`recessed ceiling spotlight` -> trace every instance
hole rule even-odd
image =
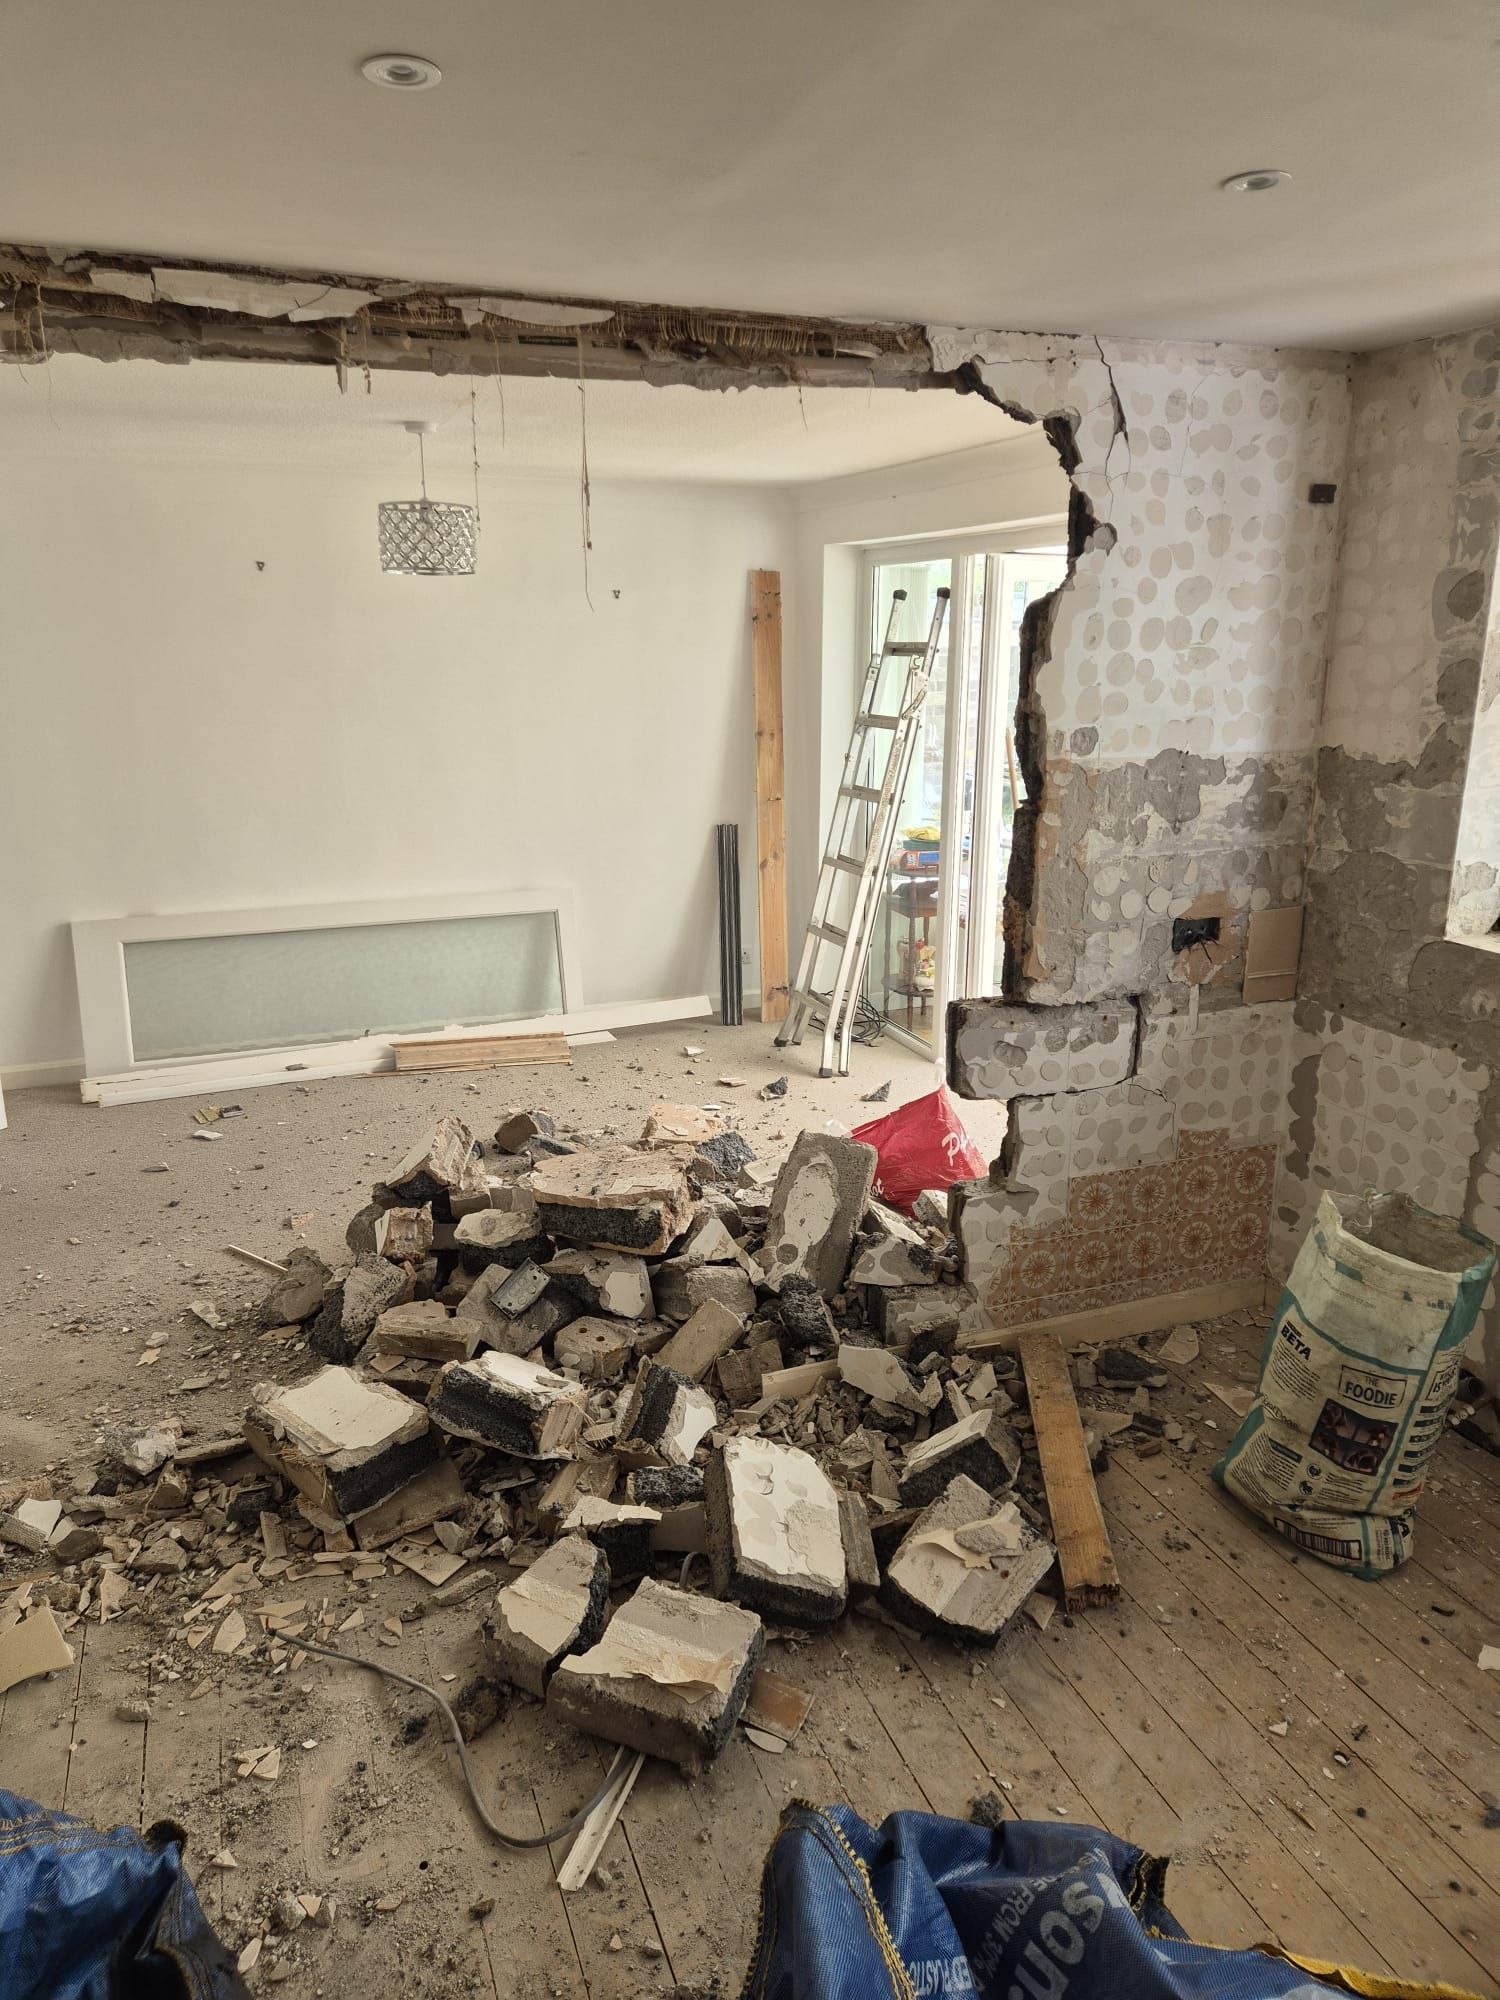
[[[1258,194],[1272,191],[1288,183],[1292,177],[1288,171],[1270,168],[1263,168],[1243,172],[1224,179],[1220,184],[1220,191],[1248,194]]]
[[[360,66],[361,74],[372,83],[397,90],[419,90],[433,88],[441,82],[442,72],[438,65],[427,58],[407,53],[384,53],[367,58]]]

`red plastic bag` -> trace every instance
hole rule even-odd
[[[924,1189],[941,1190],[958,1181],[985,1177],[988,1165],[967,1134],[945,1086],[853,1131],[852,1138],[876,1148],[878,1156],[873,1191],[881,1201],[909,1215],[917,1197]]]

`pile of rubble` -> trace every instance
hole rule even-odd
[[[111,1440],[102,1469],[63,1504],[38,1490],[0,1493],[0,1538],[69,1566],[70,1591],[45,1591],[68,1623],[163,1582],[188,1647],[233,1654],[247,1639],[241,1603],[286,1579],[286,1598],[256,1607],[272,1668],[300,1665],[299,1637],[338,1641],[365,1621],[316,1590],[316,1578],[369,1581],[391,1560],[425,1580],[445,1603],[484,1596],[487,1672],[458,1701],[466,1730],[480,1727],[514,1686],[600,1737],[698,1769],[716,1755],[742,1713],[770,1625],[823,1626],[855,1607],[963,1641],[992,1644],[1025,1604],[1044,1623],[1053,1600],[1033,1595],[1053,1565],[1044,1498],[1015,1360],[959,1345],[966,1305],[941,1200],[921,1201],[913,1222],[871,1197],[876,1153],[851,1139],[804,1131],[779,1171],[762,1165],[720,1117],[697,1107],[657,1104],[633,1145],[559,1132],[540,1109],[508,1114],[487,1146],[457,1117],[443,1117],[373,1193],[346,1232],[353,1262],[336,1272],[308,1248],[295,1251],[261,1309],[266,1331],[317,1367],[255,1391],[242,1435],[185,1446],[170,1428]],[[1093,1411],[1090,1443],[1129,1426],[1140,1443],[1153,1428],[1142,1357],[1116,1351],[1114,1382],[1134,1407]],[[399,1644],[399,1619],[373,1634]]]

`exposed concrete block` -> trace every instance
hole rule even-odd
[[[733,1186],[755,1157],[753,1150],[741,1133],[725,1132],[697,1144],[688,1163],[690,1176],[701,1185],[714,1184]]]
[[[504,1114],[494,1133],[494,1144],[501,1155],[515,1155],[533,1138],[539,1136],[550,1137],[555,1134],[555,1124],[548,1112],[537,1110],[515,1109]]]
[[[942,1387],[936,1375],[920,1378],[914,1377],[894,1352],[888,1349],[844,1343],[838,1349],[838,1371],[842,1380],[876,1400],[920,1416],[931,1412],[941,1399]]]
[[[330,1366],[290,1388],[268,1385],[258,1389],[245,1421],[245,1435],[258,1458],[291,1481],[314,1506],[330,1514],[349,1515],[375,1506],[432,1462],[437,1452],[425,1410],[400,1392],[339,1366]]]
[[[384,1500],[348,1517],[348,1526],[359,1548],[372,1549],[384,1546],[463,1511],[468,1496],[457,1469],[450,1459],[439,1457]]]
[[[581,1535],[569,1534],[546,1550],[519,1578],[499,1591],[484,1628],[493,1664],[504,1680],[540,1699],[545,1696],[547,1684],[562,1658],[595,1646],[607,1625],[610,1567],[604,1552]]]
[[[277,1278],[263,1300],[260,1309],[261,1323],[268,1327],[302,1323],[320,1310],[326,1292],[333,1282],[333,1275],[328,1265],[316,1252],[304,1246],[297,1246],[288,1254],[285,1272]]]
[[[684,1145],[696,1146],[725,1132],[726,1128],[723,1118],[698,1107],[659,1101],[650,1109],[640,1142],[645,1146]]]
[[[657,1354],[658,1365],[674,1369],[700,1383],[713,1367],[743,1336],[745,1323],[744,1315],[710,1296],[691,1315]]]
[[[913,1521],[887,1569],[881,1598],[896,1616],[922,1630],[938,1630],[954,1638],[992,1644],[1051,1566],[1055,1550],[1029,1527],[1012,1501],[999,1506],[970,1479],[960,1476]]]
[[[855,1235],[869,1201],[876,1159],[876,1150],[857,1141],[805,1130],[798,1138],[775,1183],[762,1257],[768,1287],[777,1291],[789,1275],[809,1277],[826,1299],[833,1296],[844,1283]]]
[[[851,1601],[867,1600],[878,1592],[881,1580],[867,1508],[862,1496],[848,1488],[840,1486],[837,1490],[840,1526],[843,1543],[849,1597]]]
[[[663,1254],[691,1217],[692,1199],[685,1171],[674,1153],[665,1150],[644,1151],[624,1146],[611,1146],[544,1160],[535,1170],[532,1183],[543,1230],[571,1242],[653,1256]]]
[[[683,1263],[674,1258],[659,1262],[653,1269],[652,1288],[658,1314],[667,1320],[686,1321],[707,1302],[715,1301],[737,1316],[742,1325],[755,1310],[756,1296],[753,1284],[742,1268],[732,1263]]]
[[[384,1183],[376,1184],[373,1197],[382,1206],[422,1207],[450,1193],[477,1194],[485,1188],[479,1145],[465,1122],[452,1115],[441,1117],[425,1136],[416,1143]]]
[[[654,1544],[654,1532],[662,1517],[659,1509],[646,1505],[614,1502],[595,1495],[581,1494],[561,1522],[564,1535],[583,1535],[606,1555],[613,1584],[626,1583],[649,1573]]]
[[[873,1226],[856,1246],[847,1282],[879,1288],[932,1285],[937,1281],[936,1256],[925,1236],[896,1211],[873,1201],[868,1215]]]
[[[715,1369],[721,1391],[733,1407],[741,1407],[757,1400],[761,1392],[761,1383],[766,1374],[781,1370],[785,1364],[780,1342],[773,1338],[763,1338],[752,1342],[745,1348],[731,1351],[719,1356]]]
[[[498,1351],[524,1355],[533,1352],[541,1342],[581,1315],[582,1308],[575,1296],[548,1279],[542,1267],[528,1261],[512,1271],[498,1262],[480,1273],[457,1308],[459,1316],[478,1321],[481,1341]]]
[[[621,1253],[584,1249],[562,1250],[545,1265],[546,1274],[578,1298],[589,1311],[626,1319],[640,1319],[654,1316],[654,1305],[648,1265],[641,1258]]]
[[[668,1465],[639,1467],[631,1471],[627,1479],[627,1489],[631,1500],[642,1505],[663,1508],[701,1500],[704,1492],[704,1475],[697,1467]]]
[[[837,1491],[819,1465],[805,1451],[747,1435],[729,1440],[710,1460],[705,1477],[705,1500],[714,1588],[774,1620],[822,1624],[840,1616],[846,1603],[847,1575]]]
[[[653,1451],[669,1464],[688,1465],[697,1447],[718,1419],[712,1399],[686,1375],[646,1358],[628,1397],[622,1399],[617,1438],[619,1448]]]
[[[534,1210],[523,1208],[499,1208],[491,1206],[479,1209],[460,1218],[453,1229],[453,1247],[460,1255],[465,1269],[479,1273],[495,1263],[516,1268],[535,1254],[546,1255],[546,1242],[540,1231]]]
[[[586,1315],[571,1321],[554,1335],[553,1356],[558,1367],[571,1369],[587,1381],[603,1382],[619,1380],[625,1373],[636,1353],[631,1329],[627,1323]]]
[[[816,1350],[836,1340],[837,1330],[827,1302],[812,1279],[792,1273],[783,1279],[772,1308],[790,1342]]]
[[[1118,1084],[1134,1075],[1137,1057],[1138,1013],[1133,1001],[1093,1001],[1072,1005],[1029,1005],[993,999],[960,999],[949,1008],[948,1083],[959,1097],[1009,1100],[1020,1096],[1048,1096]]]
[[[956,1339],[963,1311],[973,1300],[967,1289],[949,1285],[922,1285],[899,1287],[872,1286],[866,1296],[872,1322],[881,1332],[888,1347],[905,1352],[919,1336],[937,1339],[939,1343],[950,1337]]]
[[[411,1278],[406,1271],[377,1256],[361,1256],[342,1281],[327,1293],[323,1305],[309,1330],[309,1345],[314,1354],[337,1366],[345,1366],[355,1358],[372,1332],[378,1314],[411,1296]]]
[[[605,1739],[668,1760],[696,1773],[719,1755],[742,1711],[765,1645],[760,1619],[752,1612],[646,1579],[614,1616],[600,1641],[590,1651],[562,1659],[548,1683],[547,1706],[558,1718]]]
[[[368,1241],[357,1245],[351,1240],[350,1247],[395,1261],[420,1264],[434,1246],[434,1221],[431,1209],[424,1206],[395,1206],[376,1209],[374,1220],[368,1232]]]
[[[1022,1453],[1019,1437],[998,1411],[980,1408],[907,1449],[899,1475],[899,1493],[903,1506],[924,1506],[943,1492],[956,1475],[963,1474],[989,1493],[1012,1484],[1020,1468]]]
[[[617,1463],[612,1453],[603,1456],[579,1455],[561,1465],[548,1483],[536,1505],[537,1522],[545,1532],[555,1535],[561,1532],[563,1522],[579,1497],[585,1494],[607,1499],[613,1492],[618,1475]]]
[[[467,1362],[445,1364],[428,1401],[432,1419],[442,1430],[521,1457],[542,1459],[565,1456],[579,1434],[587,1411],[585,1386],[525,1358],[508,1353],[488,1351]]]
[[[458,1318],[435,1300],[422,1300],[393,1306],[377,1316],[369,1342],[371,1354],[401,1354],[439,1360],[466,1359],[474,1353],[481,1331],[477,1318]]]

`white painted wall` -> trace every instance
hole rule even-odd
[[[14,1085],[81,1058],[68,923],[71,918],[350,900],[561,884],[574,888],[583,917],[575,948],[590,1003],[710,990],[717,981],[713,823],[739,821],[749,988],[756,984],[753,728],[746,571],[791,567],[791,520],[776,490],[655,484],[594,487],[591,609],[583,597],[577,485],[548,477],[485,480],[482,565],[473,579],[388,579],[377,568],[374,509],[393,483],[361,472],[107,457],[10,459],[0,482],[4,730],[0,745],[0,1063]]]
[[[1069,488],[1054,451],[1036,427],[1011,440],[789,490],[793,534],[785,662],[789,893],[793,975],[815,884],[818,856],[842,765],[867,646],[860,623],[859,550],[865,544],[1053,521],[1066,517]]]

